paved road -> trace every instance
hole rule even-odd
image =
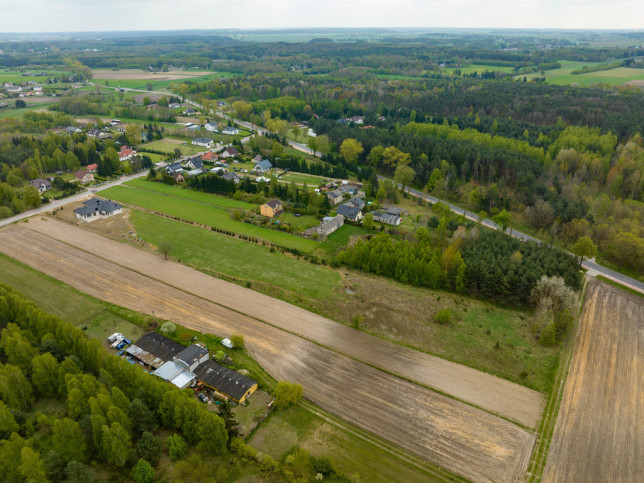
[[[83,199],[89,196],[93,192],[99,192],[113,186],[119,185],[127,181],[145,176],[149,173],[147,169],[128,176],[124,176],[118,179],[99,186],[92,187],[88,190],[83,191],[74,195],[45,204],[38,208],[26,211],[18,214],[12,217],[0,220],[0,227],[5,226],[10,224],[32,216],[50,211],[54,209]]]

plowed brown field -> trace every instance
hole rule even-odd
[[[545,482],[644,482],[644,300],[602,283],[592,280],[588,287],[575,348],[543,477]]]
[[[222,336],[235,332],[244,333],[251,353],[273,377],[302,383],[307,398],[329,411],[429,461],[475,481],[506,481],[523,476],[534,441],[533,435],[508,421],[395,376],[401,373],[406,378],[424,383],[454,375],[453,387],[467,396],[502,391],[496,398],[518,404],[515,393],[531,395],[531,391],[503,380],[377,339],[287,304],[205,275],[188,268],[59,222],[31,219],[28,224],[13,225],[0,231],[0,251],[89,294],[116,304],[177,322],[188,327]],[[540,409],[541,399],[522,396],[528,405]]]

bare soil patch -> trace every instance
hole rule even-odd
[[[165,81],[182,79],[212,74],[212,72],[200,72],[178,71],[156,73],[132,69],[125,69],[116,71],[94,70],[93,73],[93,78],[97,79],[142,80],[146,80]]]
[[[551,482],[573,481],[596,482],[616,481],[625,482],[644,481],[644,300],[592,279],[589,283],[573,355],[542,481]]]
[[[91,295],[119,305],[180,323],[194,329],[223,336],[235,332],[244,333],[250,352],[275,379],[288,379],[302,384],[307,399],[350,422],[442,467],[475,481],[509,481],[523,476],[534,441],[534,436],[518,426],[484,411],[442,395],[326,348],[294,334],[298,330],[314,334],[346,327],[334,322],[319,327],[311,320],[302,319],[303,310],[240,288],[209,277],[177,264],[62,223],[49,220],[32,219],[26,224],[12,225],[0,231],[0,251]],[[245,305],[263,309],[263,320],[284,319],[291,331],[284,330],[176,288],[180,286],[226,301],[234,292]],[[370,353],[380,362],[399,359],[405,350],[397,354],[395,344],[391,353],[376,344],[385,342],[352,330],[358,338],[351,338],[345,348],[356,346],[363,355]],[[158,272],[154,279],[142,274],[146,267]],[[65,243],[46,235],[47,231],[67,239]],[[114,262],[125,264],[136,262],[136,272]],[[66,243],[80,241],[85,252]],[[347,337],[346,333],[332,334],[331,340]],[[408,366],[418,365],[411,359],[407,359]],[[157,280],[169,280],[174,287]],[[486,375],[473,370],[483,379]],[[115,262],[106,259],[116,256]]]
[[[30,219],[28,228],[91,253],[98,253],[100,257],[144,274],[157,280],[170,281],[172,285],[231,309],[255,318],[376,367],[435,389],[532,428],[538,424],[543,405],[543,397],[538,392],[494,376],[378,338],[282,301],[207,275],[176,263],[163,261],[160,256],[139,250],[51,219]]]
[[[624,84],[624,85],[633,86],[641,88],[644,88],[644,80],[633,80],[625,83]]]

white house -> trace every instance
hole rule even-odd
[[[209,138],[196,138],[191,141],[192,146],[193,145],[202,146],[207,148],[211,148],[213,145],[213,140]]]
[[[207,131],[212,132],[218,132],[217,125],[216,123],[211,121],[211,122],[206,123],[205,126],[204,126]]]
[[[240,130],[235,127],[230,126],[226,126],[222,131],[223,134],[232,135],[238,135]]]

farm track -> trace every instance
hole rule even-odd
[[[276,379],[288,379],[302,384],[307,398],[324,409],[424,459],[474,481],[507,481],[523,477],[534,442],[534,435],[508,421],[405,380],[261,321],[274,318],[275,314],[269,303],[282,304],[282,310],[295,309],[293,316],[303,329],[313,324],[297,316],[306,311],[210,277],[182,266],[58,222],[32,219],[28,225],[14,225],[0,231],[0,250],[10,256],[91,295],[125,307],[175,321],[190,328],[223,336],[235,332],[244,333],[252,356]],[[214,298],[229,306],[228,291],[241,290],[245,313],[256,304],[265,312],[255,319],[205,299]],[[171,281],[172,285],[184,287],[184,291],[141,274],[155,271],[155,267],[162,269],[154,278]],[[64,243],[33,229],[61,236],[61,231],[66,234]],[[132,256],[139,260],[135,271],[125,268]],[[380,365],[387,361],[380,347],[371,348],[380,359]],[[357,346],[364,342],[359,338],[348,342]],[[384,343],[369,336],[368,342]],[[113,255],[118,265],[108,260]],[[351,330],[351,334],[358,335],[363,333]],[[345,327],[330,321],[334,326]]]
[[[548,482],[573,481],[596,482],[627,482],[644,481],[644,300],[592,279],[588,287],[573,356],[542,480]]]

